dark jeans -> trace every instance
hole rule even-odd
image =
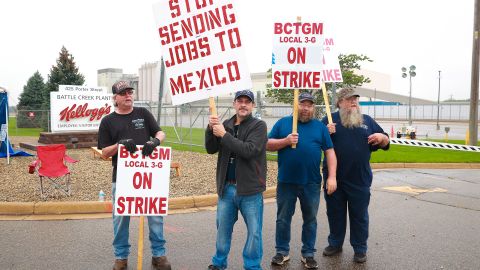
[[[320,184],[314,183],[310,183],[302,185],[283,183],[279,182],[277,186],[277,209],[276,232],[276,252],[284,255],[288,255],[290,249],[289,245],[291,237],[291,221],[294,214],[297,197],[299,200],[303,218],[302,235],[302,247],[301,252],[304,257],[312,257],[316,251],[315,247],[317,227],[317,220],[316,218],[318,210],[320,198]]]
[[[367,245],[369,221],[368,208],[370,197],[370,189],[367,187],[352,187],[343,185],[338,187],[336,191],[330,195],[325,194],[326,205],[330,231],[328,238],[329,246],[341,247],[343,244],[346,232],[346,228],[347,208],[350,224],[350,241],[355,253],[367,253]]]

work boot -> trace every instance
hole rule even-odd
[[[330,245],[328,246],[324,249],[323,254],[325,256],[332,256],[336,254],[341,252],[342,251],[342,247],[340,246],[341,247],[337,247],[331,246]]]
[[[353,258],[354,262],[359,263],[365,263],[367,261],[367,257],[366,253],[355,253]]]
[[[161,256],[159,257],[152,257],[152,266],[153,266],[155,270],[171,270],[171,265],[168,261],[166,256]]]
[[[303,263],[305,268],[310,269],[316,269],[318,268],[318,264],[316,260],[315,260],[313,256],[311,257],[303,257],[302,255],[301,259],[302,263]]]
[[[277,253],[272,259],[271,263],[277,265],[282,265],[290,259],[288,255],[284,255],[279,253]]]
[[[127,259],[116,259],[113,266],[113,270],[125,270],[127,269],[127,265],[128,261]]]

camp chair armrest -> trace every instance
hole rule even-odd
[[[38,159],[33,161],[29,164],[29,167],[37,167],[38,166],[40,161]]]
[[[36,170],[37,165],[38,167],[39,160],[36,160],[32,162],[28,165],[29,169],[28,167],[28,173],[30,174],[34,174]]]
[[[65,161],[69,163],[75,163],[79,161],[77,160],[76,160],[67,155],[65,155],[64,158]]]

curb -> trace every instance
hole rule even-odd
[[[13,216],[40,215],[58,215],[81,214],[103,214],[112,212],[112,201],[101,202],[97,201],[66,201],[64,202],[0,202],[0,215]],[[372,169],[405,169],[412,168],[435,169],[480,169],[480,163],[371,163]],[[169,210],[176,210],[195,209],[217,205],[217,194],[209,194],[207,195],[191,196],[187,197],[171,198],[169,201]],[[263,193],[264,199],[273,198],[276,196],[276,187],[270,187]]]
[[[0,202],[0,215],[12,215],[16,216],[35,215],[59,215],[82,214],[112,213],[112,201],[107,201],[103,202],[97,201],[66,201],[64,202]],[[218,196],[215,194],[210,194],[206,195],[203,195],[187,197],[171,198],[169,201],[169,210],[180,210],[213,206],[217,205],[217,200]],[[264,199],[275,197],[276,193],[276,187],[269,187],[264,193]]]
[[[434,169],[480,169],[480,163],[372,163],[371,166],[372,169],[396,169],[411,168]]]

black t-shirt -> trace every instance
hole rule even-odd
[[[229,158],[228,169],[227,167],[226,183],[236,184],[236,154],[232,151]],[[238,137],[238,133],[239,125],[235,125],[233,134],[236,139]]]
[[[134,107],[132,112],[128,114],[119,114],[115,112],[112,113],[103,118],[100,124],[98,135],[98,150],[112,145],[123,139],[133,139],[136,145],[143,145],[161,129],[155,120],[153,116],[146,108]],[[112,157],[112,165],[114,168],[113,173],[112,182],[116,182],[116,176],[117,154]]]

